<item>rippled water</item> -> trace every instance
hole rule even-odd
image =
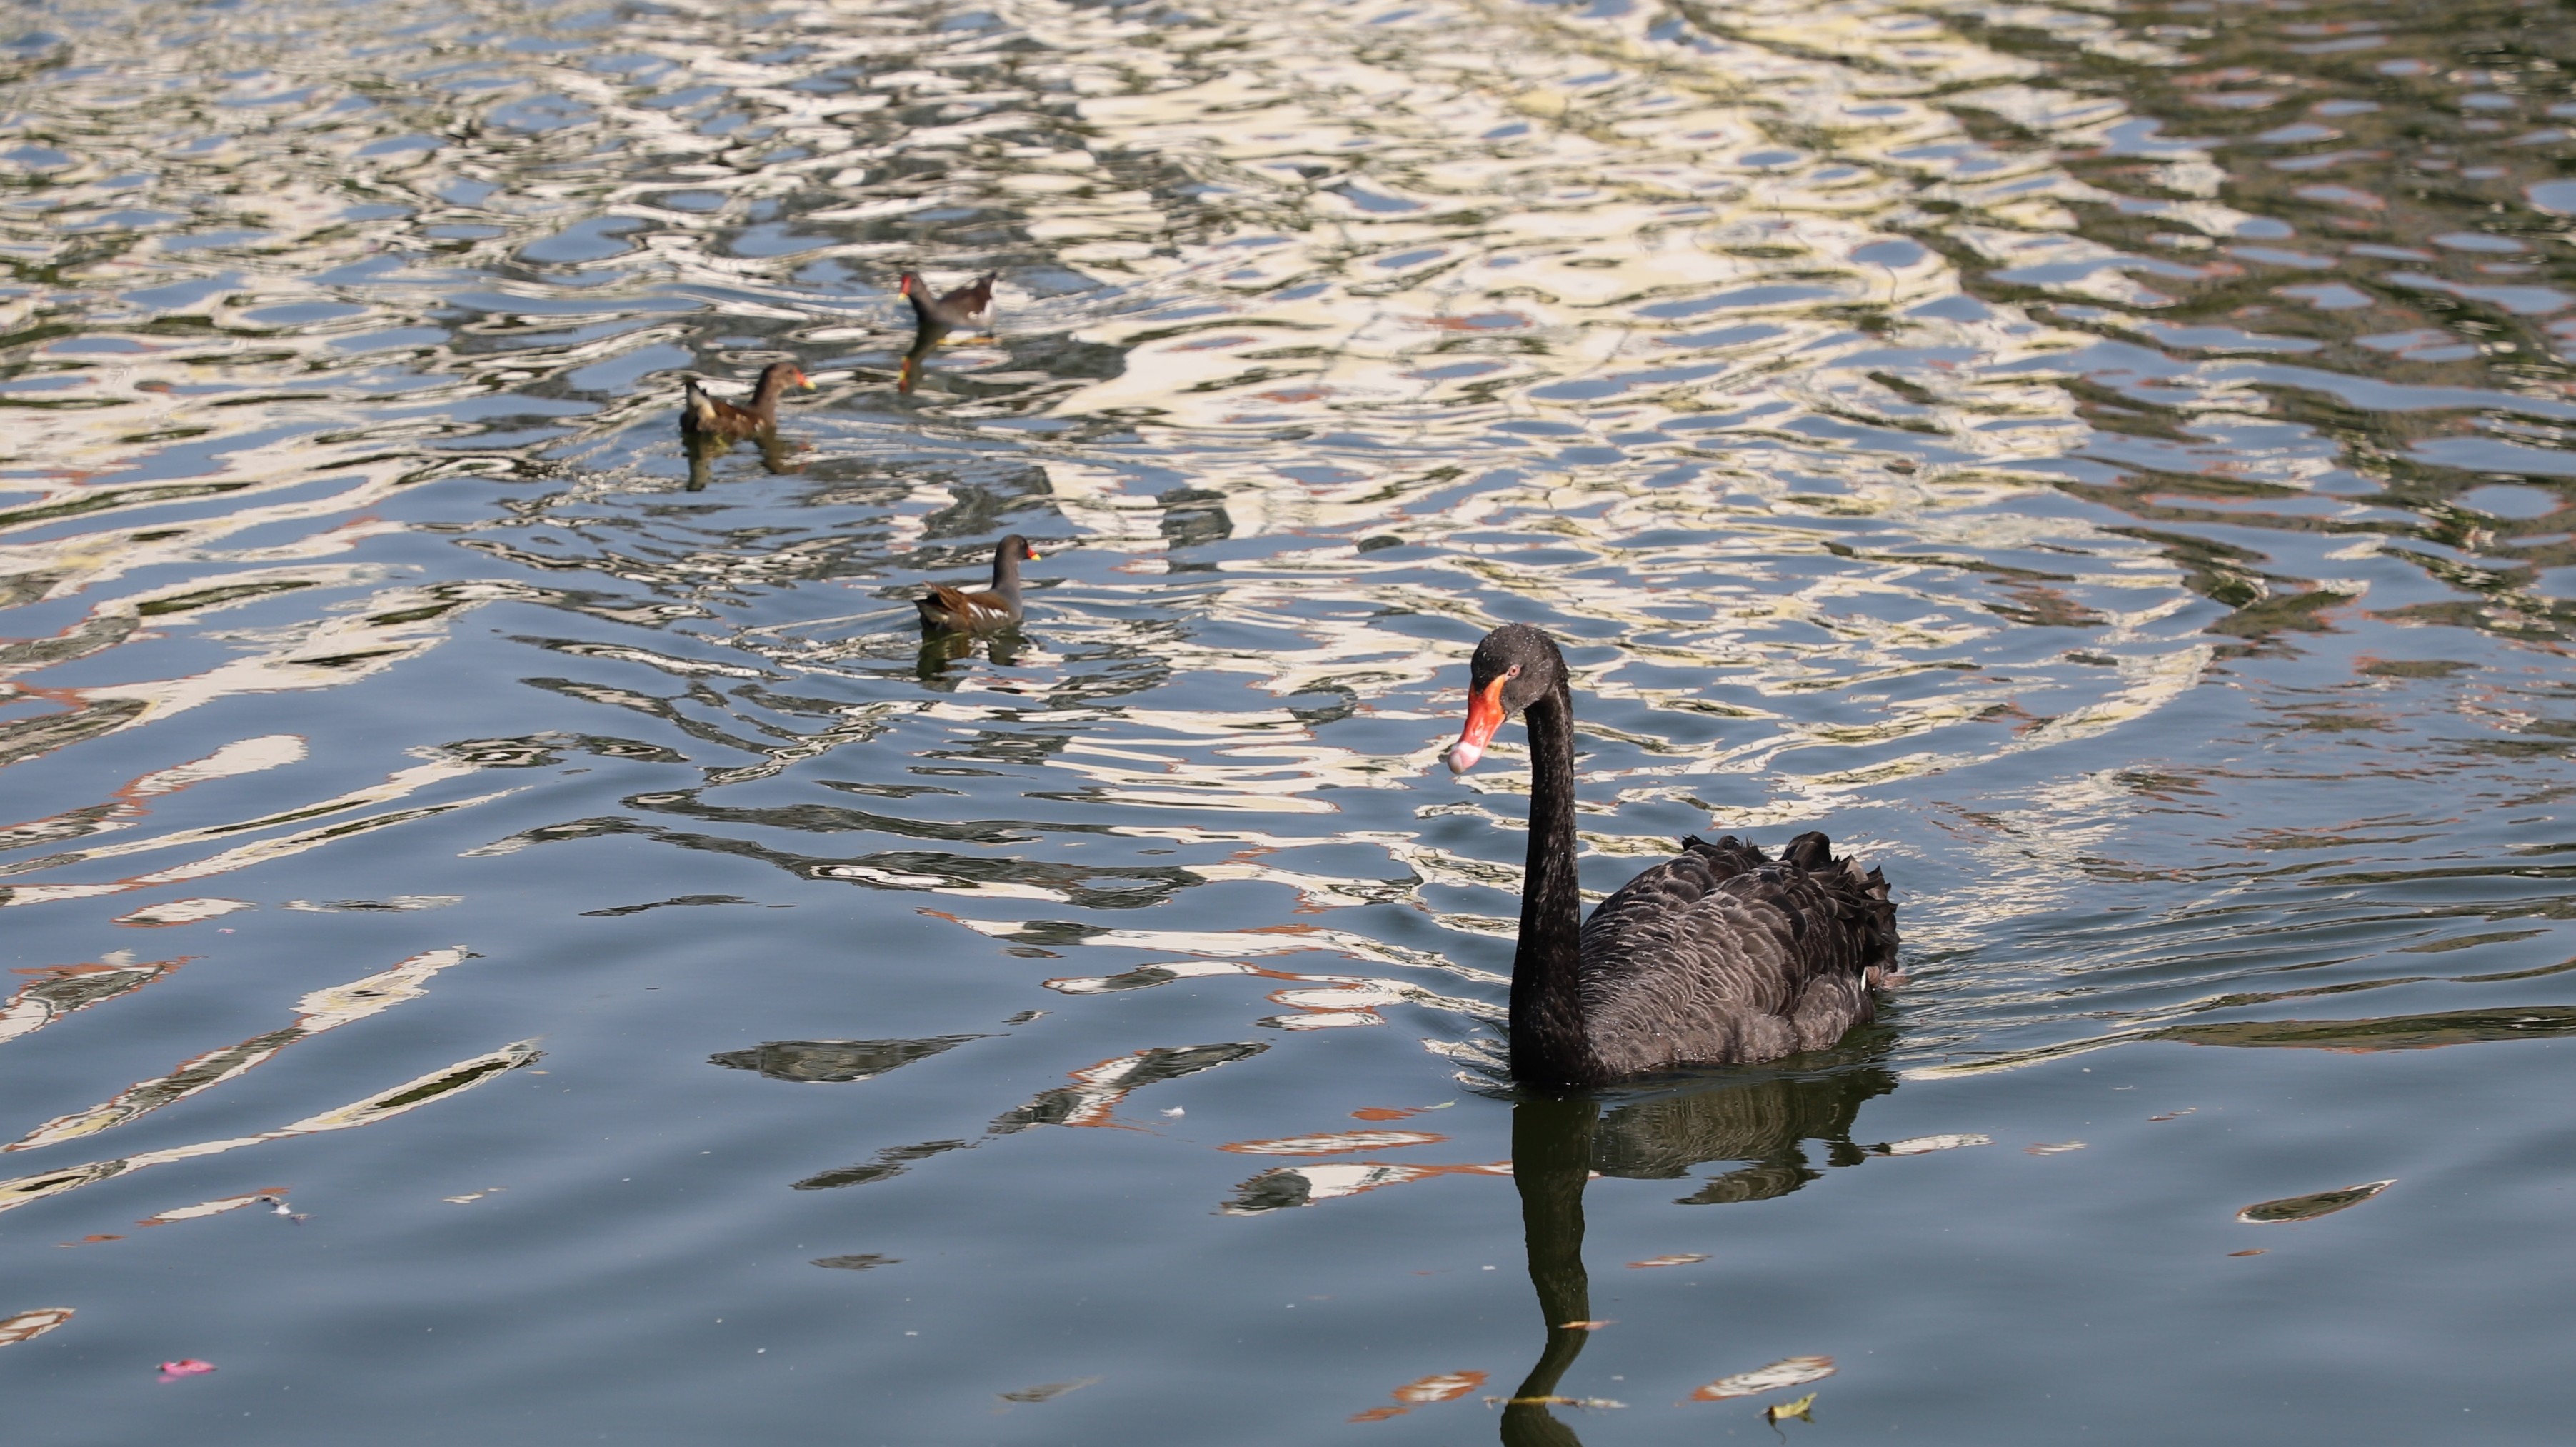
[[[12,1440],[51,1443],[1469,1442],[2394,1440],[2555,1441],[2563,1430],[2571,935],[2576,483],[2576,32],[2543,5],[1526,2],[525,4],[22,6],[0,140],[0,669],[1,1392]],[[1474,638],[1504,619],[1556,630],[1577,668],[1590,885],[1607,890],[1686,831],[1829,829],[1896,880],[1913,982],[1884,1020],[1827,1055],[1562,1102],[1518,1098],[1493,1075],[1524,834],[1518,731],[1467,781],[1440,772]],[[954,656],[909,627],[922,583],[972,580],[1006,531],[1038,542],[1025,631]],[[683,376],[740,386],[779,357],[810,373],[776,448],[689,459],[673,426]],[[1002,274],[994,332],[951,339],[903,395],[901,271]],[[1833,1375],[1741,1396],[1719,1379],[1815,1355]]]

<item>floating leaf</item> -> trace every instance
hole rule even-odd
[[[1792,1401],[1767,1407],[1764,1413],[1766,1421],[1776,1425],[1779,1421],[1789,1418],[1795,1418],[1812,1423],[1811,1410],[1817,1394],[1812,1392]]]
[[[216,1368],[211,1363],[191,1358],[183,1358],[158,1364],[162,1381],[175,1381],[191,1376],[213,1372]]]
[[[2067,1141],[2069,1142],[2035,1144],[2025,1148],[2025,1153],[2035,1156],[2048,1156],[2087,1149],[2086,1143],[2081,1141]]]
[[[152,1227],[211,1216],[259,1204],[279,1205],[278,1199],[286,1194],[288,1188],[276,1187],[167,1209],[136,1222],[141,1226]]]
[[[1037,1403],[1044,1402],[1096,1383],[1102,1379],[1097,1376],[1041,1384],[998,1394],[1001,1400],[1017,1403]]]
[[[1342,1132],[1229,1143],[1218,1147],[1224,1151],[1247,1154],[1313,1156],[1401,1148],[1446,1142],[1447,1137],[1433,1133],[1387,1130]]]
[[[33,1339],[62,1325],[73,1317],[75,1309],[67,1307],[49,1307],[25,1310],[0,1319],[0,1347]]]
[[[1462,1371],[1429,1375],[1394,1389],[1393,1396],[1409,1405],[1426,1405],[1453,1400],[1469,1393],[1487,1380],[1487,1374],[1480,1371]]]
[[[1449,1401],[1464,1396],[1487,1381],[1487,1374],[1479,1370],[1432,1374],[1395,1388],[1392,1393],[1398,1404],[1367,1409],[1349,1418],[1352,1423],[1382,1421],[1403,1415],[1416,1407]]]
[[[1691,1393],[1690,1401],[1721,1401],[1801,1385],[1830,1376],[1835,1370],[1833,1358],[1826,1356],[1796,1356],[1747,1372],[1719,1379],[1701,1386]]]
[[[2160,1122],[2173,1120],[2196,1113],[2196,1107],[2150,1116],[2150,1122]]]
[[[2267,1248],[2252,1248],[2226,1253],[2231,1257],[2247,1257],[2267,1254]]]
[[[1891,1156],[1906,1156],[1967,1147],[1989,1145],[1993,1143],[1992,1137],[1979,1133],[1949,1133],[1916,1137],[1887,1144],[1879,1148],[1879,1153]]]
[[[1674,1253],[1626,1263],[1630,1269],[1648,1269],[1692,1264],[1708,1260],[1709,1256],[1705,1253]]]
[[[2308,1220],[2343,1210],[2372,1198],[2396,1182],[2394,1178],[2304,1195],[2256,1203],[2243,1208],[2235,1216],[2238,1221],[2251,1224],[2270,1224]]]

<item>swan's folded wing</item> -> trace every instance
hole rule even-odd
[[[1866,970],[1893,962],[1896,937],[1884,882],[1841,860],[1814,871],[1768,862],[1740,868],[1742,856],[1760,854],[1730,840],[1692,847],[1681,857],[1647,871],[1605,902],[1583,926],[1582,960],[1586,1029],[1617,1072],[1649,1070],[1671,1064],[1762,1060],[1824,1046],[1874,1015]]]

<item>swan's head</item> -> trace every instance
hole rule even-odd
[[[1564,661],[1554,641],[1545,633],[1528,625],[1510,624],[1493,630],[1480,643],[1472,659],[1468,716],[1460,737],[1446,757],[1453,772],[1464,773],[1479,761],[1495,733],[1510,715],[1523,710],[1558,687],[1564,679]]]

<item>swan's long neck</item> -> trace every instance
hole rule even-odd
[[[1514,1077],[1532,1085],[1585,1084],[1594,1074],[1579,991],[1581,906],[1577,857],[1574,751],[1570,690],[1561,673],[1553,690],[1524,711],[1534,771],[1523,903],[1510,1003],[1510,1055]]]

